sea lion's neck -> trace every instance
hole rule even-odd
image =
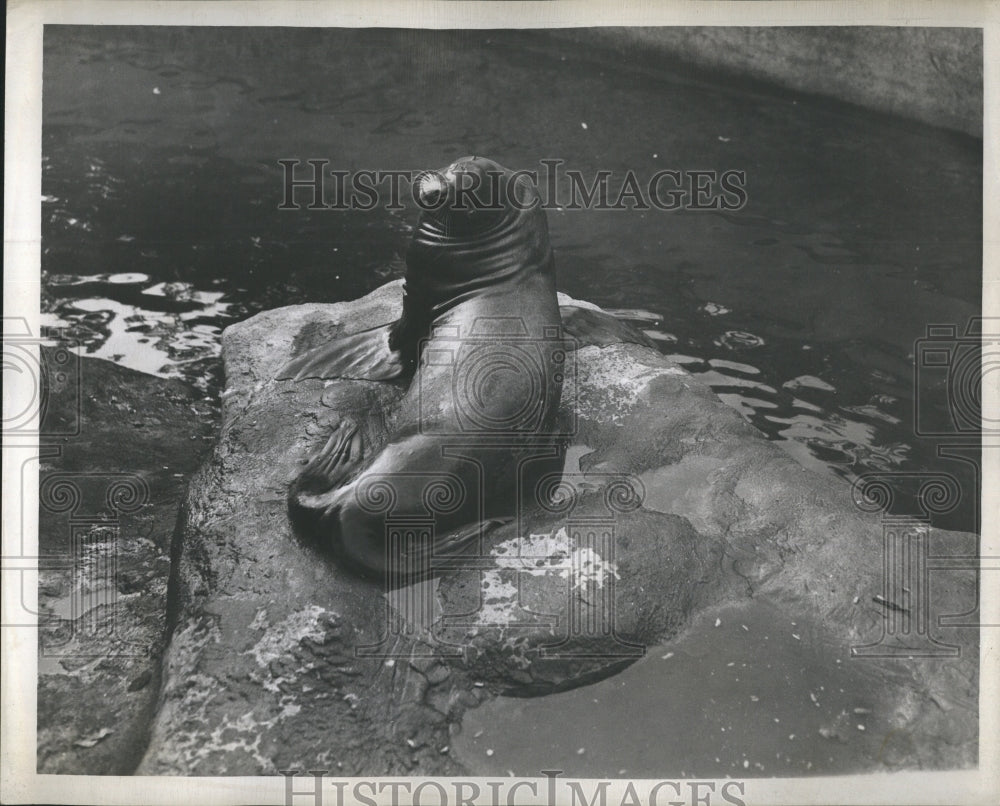
[[[411,242],[407,255],[407,268],[402,316],[390,336],[390,346],[402,353],[407,362],[416,363],[418,343],[428,335],[432,324],[437,318],[464,301],[481,294],[502,292],[504,288],[512,287],[537,274],[554,275],[554,261],[544,215],[540,209],[516,210],[489,231],[468,237],[455,237],[429,220],[422,221]]]
[[[408,292],[419,296],[439,314],[462,298],[482,290],[516,282],[523,277],[551,270],[552,255],[543,213],[537,209],[511,211],[499,223],[482,232],[456,237],[430,217],[423,220],[414,235],[407,253],[407,268],[406,283]]]

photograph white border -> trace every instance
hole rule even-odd
[[[4,317],[23,317],[34,334],[39,332],[41,198],[42,32],[43,24],[337,27],[487,28],[716,25],[777,26],[840,25],[982,27],[984,38],[984,316],[1000,316],[1000,174],[997,160],[999,60],[995,58],[1000,40],[1000,5],[995,0],[819,1],[722,2],[718,1],[622,2],[427,2],[423,0],[392,0],[364,5],[336,0],[302,0],[137,2],[133,0],[10,0],[7,9],[5,108],[4,251]],[[212,804],[235,803],[286,804],[284,777],[191,778],[36,775],[36,635],[30,627],[3,629],[0,747],[3,803]],[[999,628],[984,627],[981,634],[979,770],[955,772],[912,772],[808,778],[747,779],[743,797],[748,806],[767,804],[991,804],[1000,801]],[[37,479],[28,478],[23,499],[16,445],[3,445],[3,555],[8,569],[8,543],[37,549]],[[1000,450],[983,450],[982,556],[1000,557]],[[25,566],[22,586],[7,585],[2,592],[4,613],[36,610],[37,574]],[[986,571],[981,588],[981,613],[984,624],[1000,625],[1000,587]],[[3,409],[21,411],[32,390],[9,383],[3,394]],[[984,377],[983,408],[999,411],[998,372]],[[625,787],[624,780],[608,789],[608,803],[615,803],[615,786]],[[649,785],[635,782],[641,797]],[[328,789],[324,802],[337,802]]]

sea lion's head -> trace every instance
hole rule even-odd
[[[407,253],[407,294],[421,296],[433,312],[439,312],[472,294],[503,285],[537,272],[552,273],[553,259],[544,212],[536,189],[524,173],[515,173],[486,158],[471,156],[459,159],[443,169],[426,173],[417,179],[415,191],[422,213]]]

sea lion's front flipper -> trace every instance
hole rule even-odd
[[[277,375],[278,380],[293,379],[297,381],[309,378],[330,379],[339,378],[369,380],[390,380],[403,374],[405,368],[402,356],[390,347],[389,340],[392,324],[335,339],[308,351],[289,362]]]
[[[577,348],[590,345],[605,346],[618,343],[632,343],[656,349],[656,345],[649,337],[630,324],[606,312],[597,309],[566,305],[561,305],[560,310],[564,332],[577,342]]]

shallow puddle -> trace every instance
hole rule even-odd
[[[884,681],[874,674],[869,661],[850,658],[848,648],[828,642],[821,631],[801,620],[793,620],[770,604],[754,601],[699,617],[688,632],[668,646],[648,647],[647,656],[616,676],[573,691],[530,699],[500,697],[466,714],[452,751],[475,775],[539,775],[542,770],[557,769],[572,777],[668,777],[672,776],[735,777],[846,773],[871,769],[873,761],[893,745],[893,734],[884,705],[892,701]]]

